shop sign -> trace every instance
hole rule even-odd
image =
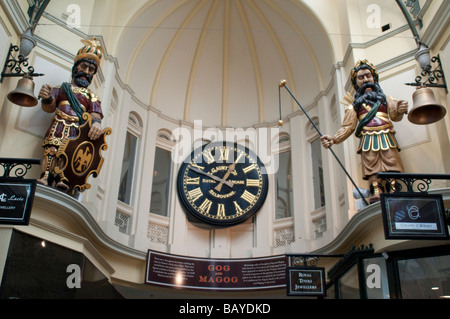
[[[381,204],[385,235],[385,239],[449,239],[448,227],[446,222],[445,211],[442,195],[436,194],[431,194],[392,193],[394,194],[381,194],[380,202]]]
[[[22,179],[18,181],[14,180],[0,181],[0,224],[17,225],[28,225],[33,201],[36,187],[36,180],[28,180]]]
[[[326,290],[325,269],[317,267],[288,267],[286,273],[287,271],[287,296],[326,296]]]
[[[147,260],[145,283],[167,286],[177,288],[206,289],[220,291],[235,291],[285,288],[286,284],[286,275],[287,259],[285,255],[280,256],[266,257],[247,259],[213,259],[189,257],[169,254],[149,250]]]

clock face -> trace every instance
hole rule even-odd
[[[179,198],[190,216],[190,220],[199,221],[213,226],[224,227],[236,225],[246,220],[255,214],[263,204],[267,195],[268,181],[264,166],[256,155],[246,147],[238,144],[227,142],[215,142],[203,146],[193,151],[183,163],[179,171],[177,182]]]

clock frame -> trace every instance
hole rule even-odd
[[[241,144],[226,142],[214,142],[202,146],[194,150],[185,160],[180,167],[177,178],[177,193],[190,221],[198,226],[219,227],[230,227],[241,223],[252,217],[262,206],[267,196],[268,186],[268,178],[264,165],[255,153]]]

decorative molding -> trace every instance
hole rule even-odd
[[[422,42],[426,44],[431,48],[435,43],[440,34],[442,33],[444,28],[446,28],[446,23],[450,17],[450,2],[444,0],[434,16],[433,17],[431,22],[428,26],[423,33],[422,38]],[[430,0],[425,5],[428,9]],[[421,12],[421,17],[422,15],[422,11],[426,11],[425,10],[425,6]]]
[[[0,2],[6,13],[10,19],[12,25],[18,34],[21,34],[27,30],[30,26],[29,20],[22,10],[17,0],[4,0]]]

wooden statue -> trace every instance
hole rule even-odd
[[[69,192],[75,189],[82,190],[89,188],[86,181],[88,176],[92,174],[95,176],[99,173],[103,160],[100,153],[100,149],[107,150],[107,145],[104,139],[106,135],[111,134],[111,129],[102,130],[101,122],[103,118],[101,102],[97,95],[88,88],[100,65],[100,61],[103,55],[103,50],[94,37],[91,41],[82,40],[83,46],[77,53],[72,70],[72,82],[53,88],[47,84],[41,88],[39,96],[42,100],[42,109],[49,113],[55,113],[52,121],[47,131],[42,145],[44,149],[43,171],[38,182],[44,185],[51,186],[55,185],[58,189]],[[75,145],[89,145],[96,145],[96,147],[87,149]],[[71,153],[72,148],[90,153]],[[83,162],[74,164],[77,158]],[[81,180],[75,177],[84,176]],[[83,166],[83,174],[79,170]],[[86,164],[90,164],[86,171]]]
[[[398,101],[391,97],[386,97],[378,83],[378,75],[375,67],[365,59],[357,63],[351,72],[351,79],[356,92],[353,98],[348,92],[345,99],[347,106],[342,125],[333,137],[328,134],[321,137],[322,145],[327,148],[334,144],[339,144],[348,138],[354,131],[360,142],[357,152],[361,154],[363,178],[369,181],[371,192],[370,203],[375,202],[379,200],[380,193],[384,190],[381,184],[381,180],[375,175],[379,172],[404,172],[402,160],[399,155],[400,148],[395,137],[395,130],[392,122],[401,121],[408,108],[408,101]],[[387,184],[387,188],[392,186]]]

